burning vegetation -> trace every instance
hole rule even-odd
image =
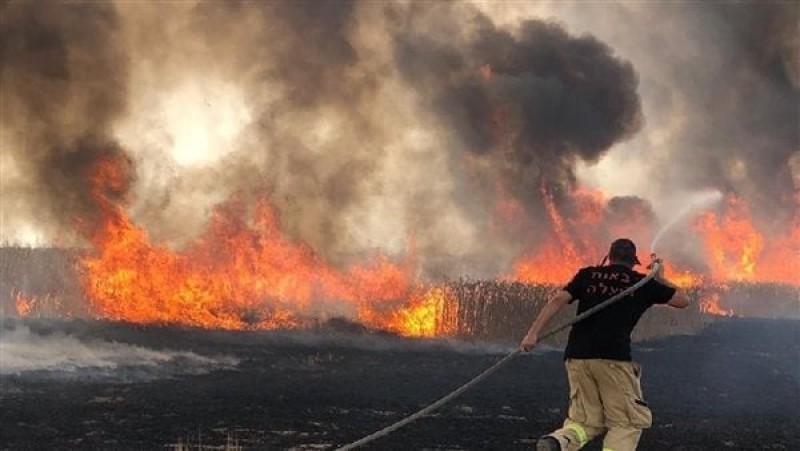
[[[725,306],[733,292],[773,287],[796,303],[800,269],[800,196],[798,189],[797,118],[796,39],[757,40],[750,28],[789,38],[797,31],[778,3],[763,7],[755,20],[744,20],[736,9],[719,16],[747,44],[726,49],[725,58],[744,64],[723,84],[714,82],[711,99],[678,92],[687,120],[719,114],[713,131],[688,127],[659,133],[645,129],[639,73],[612,46],[589,34],[573,35],[560,23],[521,18],[512,31],[472,4],[395,4],[278,2],[163,4],[170,25],[152,36],[152,21],[163,20],[161,10],[133,3],[6,3],[2,8],[3,108],[12,113],[4,127],[4,193],[16,195],[14,215],[3,209],[2,218],[13,230],[25,230],[27,217],[69,255],[45,258],[70,264],[39,274],[13,267],[27,252],[4,249],[2,288],[17,315],[87,315],[110,320],[225,329],[302,328],[331,317],[346,317],[370,327],[412,336],[498,335],[490,324],[508,324],[583,266],[600,263],[610,240],[624,235],[639,243],[639,256],[646,257],[666,218],[645,197],[613,195],[580,180],[577,167],[597,163],[641,132],[676,137],[659,161],[662,172],[642,167],[640,172],[656,180],[655,198],[677,185],[688,192],[711,189],[725,196],[718,205],[707,205],[674,227],[664,242],[668,278],[697,292],[701,311],[717,315],[739,314],[749,308]],[[480,271],[451,262],[479,261]],[[754,102],[747,92],[773,93]],[[218,23],[240,23],[235,33]],[[62,279],[62,287],[39,281]],[[460,278],[477,274],[482,283]]]
[[[631,222],[615,225],[611,208],[599,192],[578,192],[579,215],[566,219],[545,195],[553,235],[531,256],[522,257],[504,281],[432,281],[421,278],[412,251],[404,261],[397,262],[379,254],[370,261],[341,269],[328,263],[307,244],[292,240],[283,233],[279,216],[267,201],[262,199],[251,205],[236,196],[216,207],[205,232],[180,252],[152,242],[146,230],[134,223],[126,211],[109,196],[125,185],[127,162],[124,158],[106,158],[99,161],[91,175],[92,191],[101,218],[89,231],[94,250],[82,252],[75,264],[83,296],[89,301],[91,316],[127,322],[169,324],[222,329],[265,329],[309,327],[324,319],[339,316],[349,317],[371,328],[417,337],[459,336],[512,340],[516,330],[524,330],[530,316],[556,287],[565,282],[574,268],[595,263],[589,259],[603,253],[604,243],[594,239],[598,227],[607,227],[611,234],[622,234]],[[728,316],[736,313],[721,300],[735,287],[756,292],[762,287],[787,287],[784,294],[763,297],[798,298],[798,285],[786,271],[760,271],[765,259],[780,251],[765,246],[763,238],[750,222],[740,200],[730,196],[718,213],[708,210],[694,221],[710,264],[704,273],[670,265],[667,276],[693,291],[699,313]],[[65,314],[62,303],[48,293],[42,299],[15,292],[16,315],[27,316],[35,312]],[[792,266],[791,255],[784,255],[784,266]],[[642,218],[637,227],[647,226]]]
[[[467,282],[432,282],[421,279],[412,255],[399,263],[379,254],[370,261],[341,269],[330,265],[306,243],[293,241],[283,233],[279,216],[265,199],[251,206],[237,196],[216,207],[205,232],[181,252],[152,243],[145,229],[135,224],[123,208],[108,197],[125,185],[127,160],[108,158],[100,160],[91,176],[91,191],[101,215],[89,238],[95,249],[78,260],[81,288],[97,317],[140,323],[162,323],[221,329],[264,329],[308,327],[317,319],[340,315],[351,317],[367,326],[411,336],[498,335],[483,332],[493,314],[479,312],[480,308],[513,313],[504,319],[495,318],[491,323],[509,325],[515,309],[534,307],[548,296],[549,288],[565,283],[573,269],[593,263],[587,259],[603,253],[604,243],[595,239],[597,228],[606,227],[612,236],[625,233],[624,227],[646,227],[646,215],[636,216],[634,206],[624,223],[614,224],[614,214],[599,192],[576,193],[579,214],[567,220],[542,191],[554,234],[532,257],[524,257],[514,266],[515,273],[506,277],[513,285],[483,283],[470,290]],[[751,224],[739,200],[729,197],[718,219],[715,212],[706,212],[695,221],[708,254],[709,269],[703,274],[671,266],[667,275],[687,288],[747,282],[791,284],[792,279],[782,280],[783,272],[759,272],[764,240]],[[699,311],[720,316],[734,313],[720,306],[720,290],[712,290],[700,297]],[[19,316],[29,315],[36,301],[17,294],[16,306]],[[515,283],[527,283],[531,290],[513,288]],[[509,291],[516,307],[499,305],[509,301]],[[640,219],[631,225],[630,217]]]

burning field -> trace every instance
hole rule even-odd
[[[259,331],[254,321],[242,330],[160,323],[94,319],[64,318],[71,304],[55,302],[58,297],[16,298],[14,317],[0,323],[1,447],[11,449],[48,448],[93,449],[333,449],[395,422],[446,394],[511,352],[554,287],[546,284],[460,279],[430,289],[440,295],[428,316],[413,317],[387,311],[406,322],[385,324],[382,329],[344,318],[297,317],[299,321]],[[790,285],[739,282],[722,285],[696,285],[690,290],[696,302],[688,311],[654,307],[640,322],[634,353],[645,369],[643,385],[657,420],[641,441],[641,449],[688,450],[733,449],[794,449],[800,445],[797,407],[800,403],[800,368],[796,355],[800,337],[799,287]],[[447,407],[371,445],[369,449],[531,449],[537,436],[559,425],[565,410],[567,390],[560,349],[566,339],[562,332],[533,355],[520,357]],[[24,249],[30,258],[65,254]],[[555,317],[560,324],[575,314],[573,309]]]
[[[651,368],[650,395],[660,419],[641,445],[647,449],[795,449],[798,444],[798,322],[800,318],[800,68],[797,5],[791,2],[682,4],[672,2],[585,4],[566,2],[396,2],[336,1],[32,2],[11,0],[0,5],[0,147],[0,328],[1,448],[133,448],[207,446],[314,449],[341,445],[403,416],[445,393],[514,348],[549,295],[583,266],[601,263],[611,240],[624,236],[635,240],[641,260],[654,253],[666,260],[666,277],[691,293],[690,312],[655,308],[644,317],[637,333],[641,360]],[[532,437],[555,424],[563,413],[563,377],[556,352],[520,359],[463,400],[380,444],[378,448],[508,449],[530,447]],[[548,345],[562,346],[563,334]]]

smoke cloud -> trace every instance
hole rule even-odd
[[[112,134],[112,125],[125,111],[127,100],[126,82],[128,65],[119,30],[122,21],[113,5],[94,3],[62,3],[4,2],[2,6],[2,27],[0,31],[0,57],[2,92],[2,144],[4,156],[3,173],[19,181],[10,187],[4,186],[3,222],[12,226],[20,220],[33,220],[54,237],[64,236],[79,218],[91,222],[94,210],[87,181],[93,164],[103,155],[117,156],[121,151]],[[5,196],[7,188],[11,190],[10,197]]]
[[[179,19],[163,35],[144,38],[175,43],[181,48],[186,37],[203,42],[201,49],[187,49],[187,61],[175,62],[177,51],[165,53],[159,65],[213,65],[207,76],[233,81],[248,94],[247,107],[252,121],[244,128],[239,142],[216,165],[192,169],[181,177],[176,189],[145,196],[152,205],[173,210],[182,218],[204,216],[192,195],[175,195],[183,189],[195,193],[227,187],[253,192],[264,189],[282,214],[281,219],[290,234],[303,239],[332,260],[376,247],[403,252],[409,235],[414,237],[421,255],[471,253],[475,243],[492,239],[511,241],[515,236],[489,229],[498,179],[512,196],[522,200],[531,218],[542,219],[541,191],[544,187],[565,204],[576,181],[572,167],[577,160],[595,161],[617,141],[627,138],[642,125],[635,73],[630,64],[615,58],[611,49],[590,36],[573,38],[558,24],[530,20],[520,25],[519,37],[494,26],[491,19],[469,6],[390,5],[379,8],[366,3],[325,3],[312,7],[306,2],[202,4],[169,17]],[[430,33],[427,23],[435,19],[442,29],[454,29],[465,19],[472,25],[455,40],[450,33]],[[241,24],[237,32],[215,25],[222,22]],[[151,228],[158,229],[161,222],[155,217]],[[135,47],[152,48],[147,41]]]
[[[676,75],[686,88],[687,114],[690,124],[670,160],[672,170],[668,174],[670,182],[693,187],[713,187],[726,192],[735,192],[748,199],[751,207],[760,217],[787,220],[797,214],[796,192],[800,187],[794,183],[790,169],[791,158],[800,151],[800,41],[798,34],[799,5],[789,2],[768,2],[741,8],[734,4],[694,5],[704,24],[692,23],[702,50],[709,53],[715,50],[717,67],[690,75],[691,70]]]
[[[421,258],[487,256],[496,272],[550,229],[542,200],[547,192],[567,218],[576,207],[574,194],[583,177],[622,196],[606,206],[608,218],[636,215],[649,224],[663,205],[680,191],[711,188],[743,195],[761,216],[787,220],[796,214],[798,119],[798,6],[792,3],[678,5],[673,3],[579,5],[562,2],[526,5],[413,2],[409,3],[273,1],[269,2],[57,3],[11,2],[2,5],[3,198],[2,219],[7,237],[32,225],[51,240],[64,235],[78,217],[89,221],[96,212],[86,175],[98,158],[122,156],[131,163],[125,177],[132,182],[113,193],[158,241],[183,246],[202,230],[214,205],[234,194],[247,199],[266,196],[277,209],[288,235],[305,241],[329,260],[339,264],[376,250],[404,254],[412,236]],[[521,206],[520,227],[503,227],[496,219],[505,202]]]
[[[52,324],[45,331],[33,329],[22,323],[4,322],[0,328],[0,376],[23,375],[63,379],[97,379],[131,382],[140,382],[182,374],[200,374],[215,369],[230,368],[238,363],[236,359],[225,357],[206,357],[192,352],[168,350],[157,350],[129,344],[103,341],[95,338],[81,339],[58,329],[58,324]]]
[[[462,22],[475,24],[464,37],[430,35],[428,27],[419,25],[420,8],[412,8],[402,25],[395,42],[395,58],[401,73],[411,85],[424,93],[434,111],[456,131],[460,142],[453,147],[488,156],[513,191],[528,202],[540,199],[540,188],[571,190],[575,184],[574,164],[577,159],[596,161],[616,142],[632,135],[641,127],[641,109],[636,91],[637,78],[631,64],[615,57],[611,49],[591,36],[573,37],[558,23],[535,20],[522,21],[515,35],[507,30],[498,29],[488,17],[472,10],[467,18],[448,13],[448,7],[434,6],[430,12],[445,29],[455,28]]]
[[[791,2],[699,3],[686,5],[664,2],[637,5],[627,2],[581,5],[566,2],[540,3],[526,14],[556,17],[575,33],[590,32],[633,63],[639,75],[643,109],[647,123],[636,137],[618,146],[597,167],[580,171],[594,184],[618,193],[640,193],[656,203],[660,215],[670,215],[681,206],[687,193],[711,189],[735,194],[745,199],[765,226],[785,231],[786,221],[798,214],[796,175],[792,175],[792,163],[800,153],[797,123],[800,118],[800,57],[798,26],[800,7]],[[499,9],[486,12],[504,23],[514,19]]]

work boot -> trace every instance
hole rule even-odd
[[[561,447],[558,440],[551,436],[545,436],[540,438],[537,442],[536,451],[561,451]]]

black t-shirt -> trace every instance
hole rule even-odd
[[[573,325],[565,352],[565,358],[585,359],[594,358],[627,361],[631,361],[630,335],[636,324],[646,310],[653,305],[667,303],[672,297],[676,290],[655,280],[651,280],[631,294],[589,317]],[[577,315],[599,304],[641,280],[646,276],[621,265],[583,267],[563,289],[579,300]]]

